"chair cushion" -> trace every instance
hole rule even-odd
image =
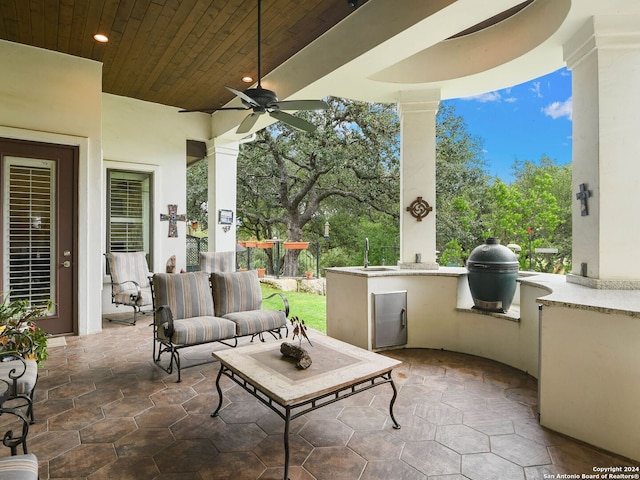
[[[141,297],[137,299],[137,289],[127,290],[113,295],[114,302],[120,304],[134,306],[144,306],[152,304],[152,293],[150,288],[141,288]]]
[[[136,289],[130,284],[123,283],[129,281],[134,281],[138,283],[142,289],[150,286],[149,279],[149,272],[145,252],[108,252],[105,255],[109,263],[109,269],[112,280],[114,284],[113,289],[114,294],[125,292],[136,293]]]
[[[236,260],[234,251],[228,251],[226,252],[200,252],[199,257],[199,262],[200,270],[207,273],[218,272],[236,272]]]
[[[201,316],[174,321],[174,332],[171,340],[174,345],[192,345],[233,338],[236,333],[236,326],[234,322],[213,316]]]
[[[277,329],[286,325],[285,311],[273,310],[252,310],[225,314],[223,318],[233,321],[236,325],[236,334],[239,336],[250,335],[266,331]]]
[[[14,395],[25,394],[29,395],[35,387],[38,377],[38,369],[37,362],[32,359],[26,359],[24,364],[19,360],[0,361],[0,379],[6,381],[11,386],[13,382],[9,375],[14,370],[11,376],[13,377],[20,376],[16,379],[17,387],[17,392],[11,392],[12,396]]]
[[[230,313],[247,311],[252,310],[260,310],[262,307],[262,296],[259,279],[255,270],[250,271],[232,272],[223,273],[215,272],[211,274],[211,280],[216,316],[222,317]]]
[[[201,272],[191,272],[182,274],[174,273],[157,273],[153,275],[154,293],[155,298],[154,307],[167,306],[171,309],[174,320],[206,316],[214,316],[214,308],[208,274]]]
[[[0,479],[23,480],[36,480],[38,477],[38,461],[36,456],[32,454],[23,454],[14,456],[2,457],[0,460]]]

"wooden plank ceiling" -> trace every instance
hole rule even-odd
[[[103,62],[103,92],[189,109],[222,105],[234,98],[225,85],[241,90],[248,87],[240,79],[247,74],[257,81],[257,0],[0,0],[0,38]],[[262,72],[263,76],[310,43],[352,12],[346,0],[262,0]],[[103,33],[110,38],[106,45],[93,40],[94,33]]]

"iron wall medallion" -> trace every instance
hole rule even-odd
[[[433,209],[422,197],[418,197],[407,207],[407,211],[419,222],[429,214]]]

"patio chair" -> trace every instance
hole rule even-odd
[[[107,318],[108,320],[135,326],[138,314],[145,314],[142,308],[153,304],[150,279],[150,273],[148,269],[145,252],[109,252],[105,254],[108,261],[112,292],[112,303],[117,306],[122,305],[133,307],[133,317],[128,319]]]
[[[26,406],[26,416],[29,417],[30,423],[35,423],[35,419],[33,405],[33,397],[38,377],[38,366],[37,361],[24,355],[20,351],[16,352],[11,346],[12,350],[0,350],[0,388],[4,393],[0,392],[0,396],[3,400],[0,407],[4,407],[7,402],[16,400],[16,402],[12,402],[12,407],[22,407]],[[0,334],[0,345],[13,345],[17,342],[24,346],[29,345],[30,340],[26,335],[22,335],[20,341],[15,338],[20,333],[14,332],[10,333],[12,338],[7,338],[4,334],[8,331],[5,329]],[[4,384],[8,386],[5,393]]]
[[[236,272],[236,252],[232,251],[226,251],[224,252],[200,252],[199,257],[199,261],[200,271],[208,273],[219,272]]]
[[[178,382],[181,382],[181,371],[180,350],[187,347],[213,342],[223,342],[236,336],[236,326],[234,322],[216,317],[214,313],[214,305],[209,282],[209,274],[202,272],[191,272],[182,274],[168,273],[157,273],[153,276],[154,332],[153,356],[155,364],[171,375],[174,365],[178,372]],[[170,358],[167,366],[161,365],[161,356],[167,352]],[[209,362],[199,362],[198,365]],[[212,356],[208,361],[213,361]]]
[[[0,416],[4,421],[5,418],[13,415],[17,417],[17,421],[10,421],[9,425],[10,429],[3,436],[2,443],[9,448],[11,452],[11,456],[3,456],[0,460],[0,480],[34,480],[38,479],[38,460],[36,456],[28,453],[27,448],[26,440],[29,424],[28,418],[20,410],[13,408],[0,408]],[[18,454],[18,445],[22,445],[23,454]]]
[[[21,410],[14,408],[0,407],[0,417],[3,421],[3,425],[6,424],[11,428],[4,435],[2,439],[3,445],[9,448],[11,452],[11,455],[18,455],[18,447],[22,444],[22,451],[24,454],[28,453],[26,439],[29,429],[29,419]],[[18,417],[14,419],[5,417],[11,417],[13,416]]]

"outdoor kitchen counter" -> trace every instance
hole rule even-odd
[[[441,267],[437,270],[423,270],[392,267],[369,267],[344,267],[327,269],[327,335],[370,350],[377,350],[375,343],[376,313],[374,307],[374,295],[406,291],[406,313],[407,343],[401,346],[408,348],[439,348],[491,358],[537,375],[538,355],[538,312],[535,298],[550,293],[540,287],[529,286],[522,292],[518,287],[511,309],[505,314],[473,310],[473,300],[468,286],[466,269],[461,267]],[[529,311],[523,311],[521,300],[523,295],[527,298]]]
[[[640,417],[638,413],[638,399],[640,395],[640,363],[638,359],[638,346],[640,342],[640,290],[614,290],[596,289],[567,282],[564,278],[555,279],[550,276],[539,276],[521,281],[524,288],[531,281],[551,292],[536,301],[542,306],[540,312],[539,397],[540,423],[546,427],[606,450],[640,461]]]
[[[349,275],[369,279],[377,279],[389,277],[413,277],[418,276],[441,277],[454,277],[460,280],[456,308],[460,311],[470,310],[473,314],[489,314],[499,318],[512,319],[519,322],[520,292],[523,286],[539,289],[540,296],[536,298],[537,303],[549,306],[559,306],[605,313],[617,313],[634,317],[640,317],[640,290],[616,290],[591,288],[577,284],[568,282],[566,276],[522,271],[518,279],[518,286],[512,307],[507,314],[501,314],[472,310],[473,302],[470,292],[467,292],[467,269],[462,267],[441,267],[437,270],[404,269],[390,266],[376,266],[365,268],[359,267],[343,267],[326,269],[327,271],[343,275]]]
[[[441,267],[437,270],[418,270],[393,267],[358,267],[327,268],[327,334],[365,349],[374,350],[375,317],[373,294],[407,291],[407,348],[441,348],[485,357],[516,367],[537,377],[539,365],[540,305],[546,310],[568,309],[580,313],[582,319],[594,315],[622,315],[636,319],[640,316],[640,290],[598,290],[567,282],[566,276],[521,272],[513,303],[509,311],[503,314],[472,309],[473,302],[468,286],[466,269],[461,267]]]
[[[373,293],[407,291],[407,344],[399,347],[444,349],[488,358],[513,366],[539,379],[540,422],[546,427],[623,456],[640,460],[640,417],[637,413],[637,400],[640,396],[640,364],[637,359],[640,342],[640,291],[596,289],[568,282],[565,276],[521,272],[514,304],[508,313],[517,308],[517,319],[470,309],[473,304],[467,283],[466,269],[445,267],[432,271],[403,269],[388,267],[384,270],[351,267],[327,269],[327,335],[371,350],[375,319]]]

